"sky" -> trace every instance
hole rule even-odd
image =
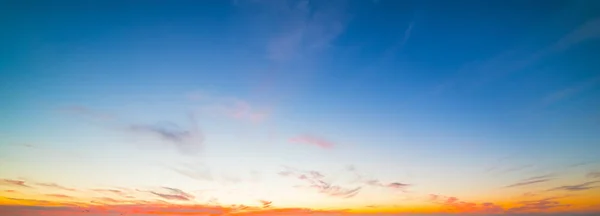
[[[600,50],[600,3],[594,0],[496,1],[470,1],[338,0],[68,1],[0,1],[0,214],[18,216],[47,215],[273,215],[433,215],[591,215],[600,213]]]

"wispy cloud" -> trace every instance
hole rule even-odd
[[[369,180],[365,182],[367,183],[365,184],[372,186],[387,188],[396,189],[404,189],[412,185],[408,184],[396,182],[388,183],[383,183],[378,180]]]
[[[67,195],[61,194],[47,194],[45,195],[49,197],[62,198],[72,198],[72,197]]]
[[[211,181],[215,180],[209,168],[203,165],[199,164],[195,165],[187,164],[179,167],[172,167],[171,169],[176,172],[180,174],[188,177],[194,179],[202,181]]]
[[[20,180],[2,179],[1,181],[0,179],[0,184],[10,186],[23,187],[30,188],[30,186],[25,183],[27,182]]]
[[[194,116],[190,114],[189,119],[191,123],[191,129],[184,129],[175,123],[167,122],[159,124],[133,124],[128,127],[129,131],[140,134],[145,134],[155,136],[175,145],[180,152],[184,154],[194,154],[198,152],[201,148],[204,141],[204,137],[197,126],[196,120]]]
[[[162,187],[162,191],[159,192],[155,191],[148,191],[151,193],[155,195],[168,200],[189,201],[195,198],[194,196],[179,189],[168,187]]]
[[[335,185],[325,180],[325,176],[321,173],[317,171],[303,171],[291,168],[287,168],[287,170],[279,173],[279,175],[289,177],[293,177],[307,184],[307,188],[316,189],[319,193],[334,197],[350,198],[355,196],[359,193],[362,188],[361,186],[351,187],[344,187],[339,185]]]
[[[76,191],[76,189],[72,188],[65,187],[57,184],[55,183],[36,183],[36,185],[45,187],[59,189],[69,191]]]
[[[592,87],[597,85],[600,84],[600,76],[598,76],[588,80],[575,84],[572,86],[559,90],[548,95],[543,99],[543,103],[547,105],[549,105],[574,96],[592,88]]]
[[[463,201],[456,197],[450,196],[446,196],[435,194],[429,194],[428,201],[435,203],[442,206],[446,208],[445,211],[453,212],[466,213],[489,214],[496,214],[504,212],[504,208],[502,206],[494,204],[493,202],[471,202]]]
[[[346,1],[310,1],[306,0],[292,1],[287,1],[261,1],[260,3],[278,18],[281,27],[274,37],[270,38],[267,45],[267,58],[273,61],[280,62],[307,55],[316,53],[325,49],[343,32],[347,23],[347,16],[345,11]]]
[[[580,191],[587,190],[598,187],[596,186],[592,186],[598,183],[600,183],[600,181],[589,181],[591,182],[586,182],[581,184],[573,185],[566,185],[550,189],[550,191],[564,190],[567,191]]]
[[[169,143],[176,147],[182,154],[189,155],[195,155],[201,150],[204,142],[204,137],[199,127],[194,115],[190,113],[188,117],[190,125],[187,129],[175,123],[166,121],[153,124],[130,123],[111,115],[110,121],[104,121],[101,125],[108,129],[124,131],[133,134],[143,136],[151,136],[159,139],[164,142]],[[88,118],[95,118],[97,112],[89,108],[79,106],[75,108],[67,109]]]
[[[564,207],[568,207],[571,205],[567,204],[564,204],[556,200],[557,199],[561,197],[548,197],[550,198],[538,199],[540,200],[523,201],[519,202],[519,206],[508,209],[506,210],[511,213],[516,212],[532,212],[557,208]]]
[[[264,108],[260,108],[249,102],[249,101],[234,97],[222,96],[206,92],[196,91],[187,94],[187,98],[192,102],[196,103],[202,113],[213,115],[218,115],[227,117],[231,119],[256,123],[262,122],[270,116],[271,112],[269,109]]]
[[[259,200],[260,203],[262,204],[263,208],[270,208],[272,203],[272,201],[263,200]]]
[[[600,172],[596,171],[594,172],[589,172],[586,176],[589,178],[600,178]]]
[[[333,142],[317,136],[310,135],[304,134],[306,135],[302,135],[290,138],[289,141],[293,143],[304,144],[316,146],[325,149],[330,149],[334,147],[335,145]]]
[[[554,175],[549,174],[547,175],[536,176],[522,180],[519,182],[506,186],[508,188],[525,186],[529,185],[542,183],[545,182],[552,180],[552,178],[550,178]]]
[[[123,197],[127,197],[128,195],[125,191],[114,189],[93,189],[91,190],[97,192],[101,193],[117,195]]]
[[[484,61],[467,64],[457,72],[457,75],[445,81],[434,88],[432,93],[437,94],[442,92],[459,86],[476,87],[502,78],[508,75],[518,72],[539,62],[545,58],[568,49],[583,42],[600,38],[600,18],[596,18],[588,21],[577,27],[569,33],[565,35],[555,42],[533,52],[519,52],[518,49],[507,51]],[[553,96],[550,96],[545,99],[551,101],[564,98],[583,89],[584,88],[575,88],[562,93],[558,92]]]
[[[102,201],[112,203],[118,203],[121,202],[117,200],[112,198],[107,197],[103,197],[99,199]]]
[[[59,111],[74,115],[80,117],[93,120],[106,121],[116,120],[116,116],[113,115],[106,112],[102,112],[97,110],[91,109],[87,107],[83,106],[69,106],[61,108],[60,107]]]

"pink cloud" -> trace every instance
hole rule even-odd
[[[263,121],[269,117],[270,113],[268,110],[258,108],[247,101],[238,98],[232,97],[215,96],[215,95],[204,92],[196,92],[189,95],[188,98],[189,100],[200,103],[200,110],[208,114],[213,114],[225,116],[232,119],[257,123]]]
[[[311,145],[319,147],[325,149],[330,149],[334,147],[335,145],[334,143],[330,141],[323,138],[310,135],[299,135],[301,136],[294,137],[289,139],[290,142],[294,143]]]

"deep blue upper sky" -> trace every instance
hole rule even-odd
[[[245,100],[256,109],[269,109],[269,123],[282,134],[311,133],[327,137],[340,143],[350,143],[384,158],[397,158],[402,156],[439,158],[424,163],[444,163],[445,152],[452,152],[461,165],[473,164],[482,157],[492,160],[514,155],[540,161],[543,169],[551,169],[557,163],[576,163],[594,158],[600,150],[600,55],[600,4],[596,1],[406,1],[394,0],[364,1],[205,0],[197,1],[3,1],[0,5],[0,136],[9,137],[11,141],[28,142],[29,137],[54,139],[74,127],[54,112],[65,106],[80,106],[117,113],[134,121],[179,121],[189,108],[185,96],[197,91]],[[207,130],[223,130],[219,127],[211,128],[211,123],[205,122]],[[60,143],[66,149],[77,143]]]

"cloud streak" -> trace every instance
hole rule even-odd
[[[102,116],[106,115],[86,107],[77,106],[64,109],[69,113],[95,120],[100,119],[105,120],[99,124],[109,129],[123,131],[140,136],[150,136],[158,139],[166,143],[170,143],[178,149],[180,153],[187,155],[196,155],[202,148],[204,141],[204,137],[193,114],[189,114],[188,117],[190,125],[187,129],[175,123],[166,121],[152,124],[144,124],[124,122],[123,120],[114,115],[110,115],[110,118],[106,117],[99,118],[98,115]]]
[[[589,40],[594,40],[600,38],[600,18],[588,20],[555,42],[535,52],[525,52],[507,51],[502,53],[483,62],[476,62],[466,65],[457,72],[457,75],[435,87],[431,93],[437,94],[449,89],[467,85],[468,86],[476,87],[499,79],[522,70],[550,56],[568,49]],[[544,98],[544,102],[554,102],[575,94],[588,87],[585,83],[581,86],[563,90],[555,93]]]
[[[594,172],[591,172],[586,175],[588,178],[600,178],[600,172],[596,172],[598,171]]]
[[[302,171],[288,167],[287,171],[281,172],[280,171],[279,175],[289,177],[293,177],[307,184],[307,188],[316,189],[320,193],[332,197],[351,198],[355,196],[359,193],[362,188],[361,186],[353,187],[344,187],[339,185],[335,185],[325,180],[325,176],[321,173],[317,171]]]
[[[20,180],[2,179],[1,181],[0,179],[0,184],[10,186],[22,187],[26,188],[30,188],[30,186],[25,183],[27,182]]]
[[[62,190],[71,191],[76,191],[76,189],[72,188],[65,187],[57,184],[55,183],[37,183],[36,185],[45,187],[58,189]]]
[[[128,130],[134,133],[152,135],[170,143],[174,144],[177,148],[182,154],[194,154],[198,152],[202,146],[204,139],[203,135],[198,128],[196,120],[194,116],[190,114],[189,116],[189,120],[191,124],[191,129],[183,129],[178,125],[174,123],[168,122],[163,123],[159,124],[133,124],[128,126]]]
[[[600,181],[589,181],[591,182],[586,182],[581,184],[573,185],[566,185],[550,189],[549,191],[557,191],[561,190],[568,191],[580,191],[587,190],[598,187],[596,186],[592,186],[598,183],[600,183]]]
[[[267,54],[267,58],[276,62],[284,62],[299,57],[324,50],[344,31],[346,24],[346,18],[345,9],[346,1],[263,1],[264,6],[270,9],[270,12],[277,14],[285,14],[278,17],[282,27],[276,35],[269,40],[266,48]]]
[[[537,176],[525,179],[519,182],[506,186],[506,188],[520,187],[530,185],[542,183],[552,180],[552,175],[543,175],[541,176]]]
[[[315,146],[324,149],[329,149],[334,148],[335,144],[332,142],[323,138],[311,135],[302,135],[294,137],[293,137],[289,139],[289,142],[299,144],[303,144]]]
[[[435,194],[430,194],[428,198],[429,201],[444,207],[444,211],[449,212],[463,213],[484,214],[497,214],[502,213],[506,210],[502,206],[494,204],[493,202],[469,202],[460,200],[456,197],[450,196],[446,196]]]
[[[507,212],[513,213],[518,212],[534,212],[552,209],[563,207],[568,207],[572,206],[568,204],[564,204],[558,201],[555,200],[559,198],[560,197],[549,197],[551,198],[546,198],[538,200],[524,201],[518,202],[519,206],[508,209],[507,208]]]
[[[62,198],[72,198],[72,197],[67,195],[61,194],[47,194],[45,195],[49,197]]]
[[[193,102],[198,103],[201,111],[207,114],[224,116],[236,120],[257,123],[262,122],[270,116],[270,111],[265,109],[258,108],[249,102],[248,101],[233,97],[226,97],[213,95],[205,92],[193,92],[188,94],[188,99]]]
[[[184,201],[190,201],[195,198],[194,196],[179,189],[168,187],[162,187],[162,191],[161,192],[153,191],[149,191],[150,193],[162,198],[169,200]]]

